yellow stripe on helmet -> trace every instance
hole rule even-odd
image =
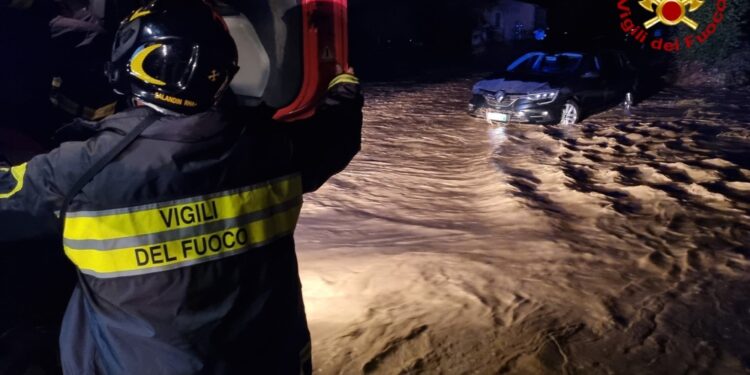
[[[145,10],[141,8],[140,8],[133,12],[133,13],[128,20],[130,22],[131,22],[138,18],[151,14],[151,11],[149,10]]]
[[[130,68],[133,75],[137,78],[147,83],[153,84],[159,86],[165,86],[166,82],[157,79],[153,77],[146,72],[143,67],[143,63],[150,53],[163,46],[163,44],[154,44],[147,47],[139,49],[134,55],[131,60],[130,64]]]

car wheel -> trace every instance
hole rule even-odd
[[[564,105],[561,113],[560,124],[566,126],[572,125],[576,123],[580,120],[580,109],[578,105],[573,101],[567,101]]]

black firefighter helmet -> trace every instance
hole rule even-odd
[[[115,91],[120,94],[131,95],[144,101],[178,113],[193,114],[207,110],[216,104],[238,70],[238,55],[236,46],[223,20],[209,3],[199,0],[156,0],[136,10],[120,24],[113,46],[111,60],[106,71]]]

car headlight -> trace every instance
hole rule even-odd
[[[526,96],[526,100],[541,102],[549,103],[555,100],[559,92],[557,89],[552,91],[547,91],[532,93]]]

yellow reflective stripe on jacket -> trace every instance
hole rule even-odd
[[[66,255],[83,273],[103,278],[139,275],[180,268],[244,253],[248,250],[268,244],[274,240],[292,233],[296,225],[301,207],[300,205],[262,220],[254,221],[244,225],[213,233],[206,233],[162,243],[154,243],[147,246],[107,250],[65,248]]]
[[[27,170],[27,163],[26,163],[10,168],[0,168],[0,172],[10,172],[10,175],[15,179],[16,183],[14,188],[8,192],[4,193],[0,193],[0,199],[5,199],[11,197],[23,189],[25,175]]]
[[[359,80],[356,76],[349,74],[341,74],[334,78],[330,83],[328,87],[330,89],[333,87],[338,84],[345,83],[359,84]]]
[[[247,250],[265,245],[279,238],[292,234],[296,225],[302,205],[302,188],[300,175],[294,175],[245,188],[210,195],[130,208],[93,212],[72,212],[66,217],[63,241],[66,255],[83,273],[103,278],[145,274],[192,265],[243,253]]]
[[[275,181],[236,191],[230,191],[212,195],[121,210],[112,210],[108,212],[90,212],[70,213],[66,216],[64,240],[107,240],[140,236],[171,230],[196,226],[210,222],[224,220],[259,211],[286,202],[302,195],[302,189],[300,177],[296,175]]]

